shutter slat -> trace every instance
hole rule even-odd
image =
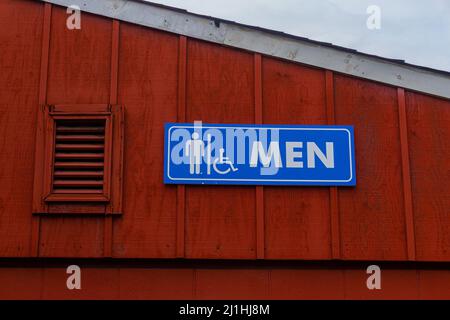
[[[60,143],[55,146],[57,150],[75,150],[73,151],[80,150],[102,150],[104,149],[104,145],[102,144],[66,144]]]
[[[102,135],[58,135],[56,136],[56,140],[57,142],[68,141],[84,141],[82,142],[89,141],[102,141],[104,140],[104,136]]]
[[[55,162],[54,166],[56,167],[54,168],[103,168],[104,165],[103,162]]]
[[[104,182],[105,120],[79,119],[81,120],[56,120],[56,127],[53,178],[53,192],[57,193],[72,194],[70,193],[97,194],[103,192]]]
[[[58,126],[56,129],[57,133],[104,133],[104,127],[87,127],[89,126],[83,127],[72,127],[62,126]]]
[[[103,181],[98,181],[80,180],[55,180],[54,183],[55,186],[77,187],[84,187],[82,186],[88,187],[103,186]]]
[[[103,177],[103,171],[54,171],[54,176],[60,179],[60,178],[64,177],[69,178],[96,178]]]
[[[56,153],[55,156],[56,159],[102,159],[104,158],[104,154],[102,153]]]
[[[68,189],[60,188],[55,188],[54,192],[60,194],[101,194],[104,192],[100,189],[74,189],[66,188]]]

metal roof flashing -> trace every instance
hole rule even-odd
[[[326,69],[345,74],[450,99],[450,72],[447,72],[409,64],[396,60],[384,58],[333,45],[262,28],[249,26],[226,20],[194,14],[183,10],[140,0],[36,0],[67,7],[77,5],[82,11],[139,25],[245,50],[304,64]]]

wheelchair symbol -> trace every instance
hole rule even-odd
[[[235,168],[233,164],[229,159],[228,157],[224,157],[224,149],[222,148],[221,147],[219,157],[214,160],[213,163],[213,169],[219,174],[223,175],[227,174],[231,171],[235,172],[239,169],[237,168]],[[223,165],[225,164],[229,166],[228,168],[224,170],[220,170],[218,167],[218,165]]]

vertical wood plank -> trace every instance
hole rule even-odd
[[[199,119],[205,123],[253,123],[255,118],[254,93],[254,55],[248,53],[192,39],[188,41],[187,92],[186,121],[191,122]],[[256,251],[255,186],[214,186],[188,185],[186,189],[186,258],[256,259]]]
[[[256,186],[255,209],[256,207],[256,255],[257,259],[264,259],[265,255],[265,232],[264,195],[264,186]],[[254,70],[255,74],[254,78],[255,84],[255,124],[262,124],[263,120],[262,91],[262,58],[261,54],[254,54]]]
[[[38,123],[36,135],[36,140],[41,142],[44,138],[43,123],[43,110],[40,109],[46,104],[47,98],[48,65],[49,57],[51,18],[52,4],[45,3],[44,8],[44,13],[42,37],[41,58],[40,76],[39,85],[39,98]],[[42,177],[44,170],[42,161],[44,149],[40,148],[36,148],[35,153],[35,178],[33,190],[33,212],[46,212],[45,205],[42,201],[43,192]],[[32,221],[30,252],[31,256],[39,256],[40,216],[33,216]]]
[[[329,188],[317,187],[264,186],[264,201],[266,242],[265,259],[329,259],[331,255],[330,209]],[[274,59],[264,56],[262,60],[263,78],[263,123],[278,124],[325,125],[327,121],[325,75],[325,71]]]
[[[118,66],[120,27],[120,23],[117,19],[112,21],[111,42],[111,64],[110,71],[111,69],[110,80],[110,94],[109,101],[110,105],[117,105],[118,87]],[[104,228],[104,251],[103,255],[106,257],[112,257],[113,226],[113,217],[111,214],[113,209],[119,209],[117,208],[113,208],[112,203],[109,203],[107,210],[107,216],[105,217]],[[116,197],[117,192],[120,192],[119,186],[115,185],[112,188],[112,197]],[[113,179],[114,182],[118,179]]]
[[[65,8],[54,6],[52,12],[52,22],[50,47],[49,74],[47,100],[49,104],[104,104],[109,102],[111,75],[111,23],[110,19],[82,12],[82,26],[80,30],[69,30],[66,26],[67,14]]]
[[[354,126],[355,134],[355,148],[357,180],[357,186],[350,188],[339,188],[338,198],[340,220],[341,252],[342,259],[363,260],[402,260],[407,258],[405,221],[401,169],[402,165],[398,116],[397,89],[361,79],[335,74],[334,78],[335,94],[335,115],[337,124],[350,124]]]
[[[108,208],[108,212],[114,215],[123,213],[123,173],[125,137],[124,134],[124,124],[125,120],[124,115],[125,111],[124,106],[116,105],[111,105],[113,124],[113,141],[114,147],[112,151],[112,174],[120,178],[113,179],[111,189],[111,200]]]
[[[187,38],[184,36],[180,36],[179,39],[178,66],[178,105],[177,116],[178,122],[186,122],[186,84],[187,52]],[[177,240],[176,255],[179,259],[185,256],[185,185],[177,185]]]
[[[33,185],[34,153],[36,141],[36,121],[39,110],[40,70],[42,46],[42,35],[45,6],[41,3],[25,1],[0,1],[0,135],[1,139],[0,148],[0,257],[16,257],[33,256],[37,253],[33,246],[38,236],[39,225],[33,221],[32,212],[34,206],[33,195]]]
[[[402,165],[403,191],[405,216],[406,230],[406,239],[408,260],[415,260],[416,255],[415,250],[414,220],[411,187],[410,166],[408,140],[408,132],[406,114],[406,109],[405,92],[403,88],[397,88],[399,115],[400,143],[401,147]]]
[[[164,129],[164,122],[177,122],[177,90],[178,55],[179,37],[174,35],[136,25],[120,23],[120,32],[118,103],[124,107],[126,111],[124,162],[124,178],[123,216],[114,219],[113,257],[118,258],[176,258],[177,202],[177,186],[163,184],[163,169]]]
[[[409,154],[414,221],[414,232],[416,256],[416,260],[421,261],[425,260],[432,261],[450,261],[450,175],[450,101],[417,93],[405,91]]]
[[[82,28],[78,30],[69,30],[66,26],[67,14],[65,9],[58,6],[52,7],[50,37],[48,74],[47,97],[47,104],[109,104],[111,80],[111,46],[112,20],[82,12]],[[46,257],[104,257],[104,237],[105,225],[104,216],[88,217],[72,216],[68,217],[54,216],[41,216],[41,221],[39,241],[39,256]],[[104,215],[106,206],[102,204],[99,208]],[[57,206],[52,206],[52,212],[57,213]]]
[[[117,20],[113,20],[112,23],[111,42],[112,40],[111,51],[111,60],[110,89],[110,93],[109,104],[113,105],[117,104],[118,86],[118,74],[119,52],[120,30],[120,22]]]
[[[254,56],[255,88],[255,123],[258,124],[262,124],[263,122],[263,109],[262,102],[263,104],[262,85],[262,58],[261,54],[256,54],[255,52]]]
[[[331,245],[332,259],[340,259],[340,240],[339,219],[338,196],[338,192],[337,187],[333,186],[330,189],[330,215]],[[335,124],[334,95],[334,76],[332,71],[328,70],[326,72],[326,97],[327,119],[327,123],[331,125]]]

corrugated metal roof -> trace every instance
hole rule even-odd
[[[80,0],[37,0],[64,6],[77,5],[83,11],[123,21],[224,45],[292,61],[327,69],[354,76],[426,93],[450,99],[450,72],[410,64],[400,60],[386,58],[359,52],[355,50],[276,31],[203,15],[191,13],[185,10],[140,0],[98,0],[94,1]]]

